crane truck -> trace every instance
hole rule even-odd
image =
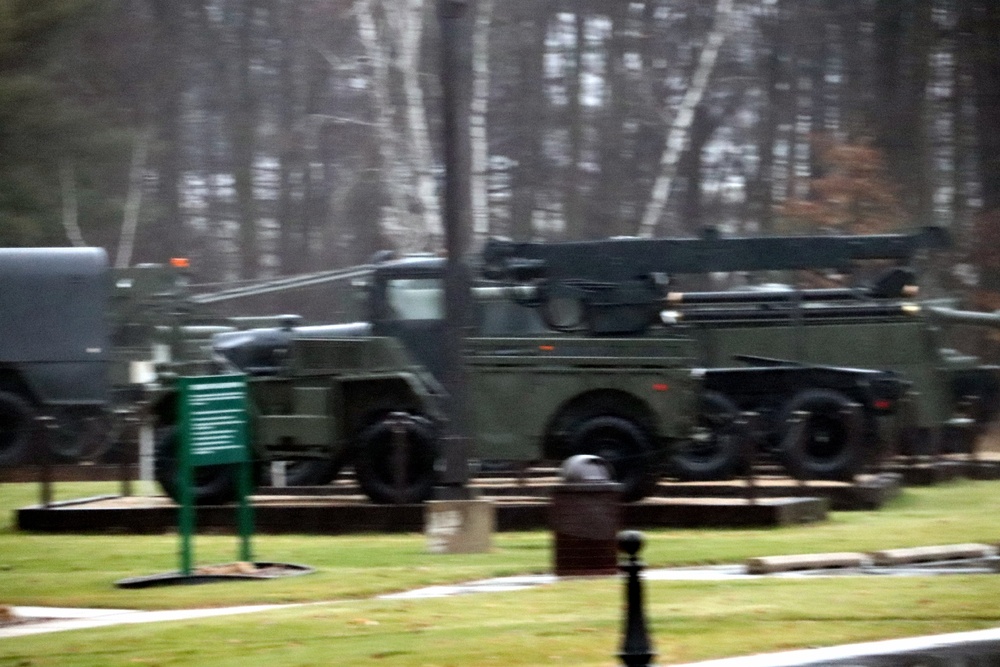
[[[473,288],[475,308],[468,316],[463,354],[469,379],[475,458],[493,461],[558,461],[577,453],[595,453],[607,459],[631,501],[648,495],[665,469],[675,472],[688,449],[723,450],[733,474],[746,467],[745,442],[755,434],[735,414],[763,407],[764,398],[804,414],[824,413],[809,423],[810,429],[790,429],[792,413],[766,412],[767,430],[806,475],[840,479],[855,475],[869,459],[863,444],[876,417],[892,413],[909,384],[895,373],[874,368],[799,363],[794,360],[748,356],[711,368],[697,360],[699,342],[686,331],[673,332],[648,321],[658,277],[633,273],[618,292],[606,275],[600,282],[581,277],[579,265],[553,271],[544,250],[534,249],[531,257],[506,251],[500,264],[488,244]],[[362,287],[368,316],[362,321],[348,324],[272,327],[218,334],[212,339],[216,366],[248,375],[254,452],[259,461],[298,461],[309,483],[328,482],[345,464],[352,464],[365,494],[379,502],[415,502],[427,498],[433,485],[442,391],[440,383],[445,259],[419,255],[374,263]],[[176,397],[170,380],[183,368],[163,370],[154,407],[159,426],[157,469],[162,486],[173,495],[177,437]],[[198,501],[219,502],[233,497],[233,475],[224,467],[199,469]],[[393,463],[399,413],[407,415],[404,440],[410,443],[404,471]],[[913,238],[889,239],[894,253],[912,253]],[[596,305],[600,313],[572,329],[570,319]],[[597,299],[583,302],[557,296],[563,289]],[[758,397],[729,411],[734,396]],[[579,262],[601,265],[583,252]],[[818,405],[817,400],[833,395],[838,401]],[[562,253],[562,244],[549,244],[552,253]]]

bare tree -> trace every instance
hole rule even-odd
[[[424,0],[408,0],[402,3],[385,0],[358,0],[355,4],[360,36],[371,70],[371,87],[382,168],[382,186],[389,202],[383,213],[382,224],[386,235],[399,250],[416,250],[440,245],[442,238],[441,214],[434,174],[434,160],[426,115],[426,107],[419,69],[425,10]],[[393,86],[394,72],[402,79],[401,92]]]
[[[120,268],[127,268],[131,263],[140,216],[143,193],[145,182],[144,178],[148,153],[153,131],[151,127],[139,134],[135,141],[129,173],[129,179],[128,190],[124,207],[122,224],[118,248],[115,258],[115,267]]]
[[[487,114],[489,105],[490,85],[490,60],[489,40],[494,4],[494,0],[479,0],[477,4],[472,50],[472,65],[473,77],[469,119],[471,159],[471,209],[473,224],[473,245],[480,243],[490,233],[490,211],[488,185],[489,165],[489,147],[487,127]]]
[[[73,160],[66,158],[60,161],[59,170],[59,177],[61,188],[63,207],[62,221],[68,239],[74,247],[82,247],[86,245],[78,222],[78,202]]]
[[[698,106],[706,92],[721,48],[730,29],[733,0],[717,0],[714,23],[707,37],[696,69],[675,115],[659,162],[660,169],[640,222],[638,233],[639,237],[652,237],[656,233],[669,197],[680,158],[688,142],[688,135]]]

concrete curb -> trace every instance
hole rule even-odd
[[[967,544],[941,545],[882,550],[866,553],[843,552],[759,557],[747,559],[745,563],[748,574],[770,574],[793,571],[844,568],[860,568],[870,566],[882,566],[889,567],[913,564],[995,558],[997,554],[997,548],[985,544],[969,543]]]
[[[965,544],[930,546],[883,550],[870,553],[874,565],[898,565],[923,562],[986,558],[996,555],[996,549],[988,545],[971,543]]]
[[[840,568],[859,568],[868,562],[868,558],[860,553],[841,552],[837,553],[791,555],[748,558],[746,564],[748,574],[766,574],[789,571]]]

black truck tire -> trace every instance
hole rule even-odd
[[[699,400],[699,417],[698,424],[704,432],[704,438],[699,440],[688,440],[678,443],[670,456],[668,464],[668,474],[680,481],[711,481],[728,479],[740,473],[743,467],[743,439],[738,429],[734,426],[740,413],[738,406],[724,394],[714,391],[704,391]]]
[[[572,454],[588,454],[600,457],[610,465],[614,473],[615,479],[622,487],[622,498],[626,503],[641,500],[652,492],[658,482],[660,474],[659,466],[651,446],[651,439],[646,430],[634,421],[621,416],[603,415],[584,419],[569,433],[568,446]]]
[[[434,464],[437,455],[436,438],[431,424],[425,418],[413,417],[405,421],[405,463],[402,478],[397,481],[394,428],[391,420],[387,418],[375,422],[359,435],[354,463],[359,484],[364,492],[373,502],[383,504],[405,504],[420,503],[430,498],[435,480]]]
[[[30,403],[18,394],[6,391],[0,391],[0,465],[16,465],[28,461],[32,442],[32,433],[34,428],[36,412]]]
[[[96,461],[113,448],[122,428],[113,423],[111,415],[103,410],[84,407],[70,406],[55,413],[56,427],[47,437],[49,451],[56,459],[69,462]]]
[[[786,426],[777,453],[780,461],[792,476],[800,479],[849,480],[861,471],[865,463],[864,440],[865,435],[864,418],[854,409],[855,405],[848,397],[838,391],[823,389],[806,389],[794,395],[781,409],[782,424],[789,424],[797,412],[808,413],[800,427]],[[798,428],[804,429],[799,438]]]
[[[201,466],[194,468],[192,476],[192,500],[197,505],[211,505],[226,504],[237,500],[239,492],[239,466],[234,463],[224,465]],[[182,502],[179,480],[178,450],[180,445],[177,427],[166,427],[158,430],[155,445],[154,475],[164,492],[177,503]]]

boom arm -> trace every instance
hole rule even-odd
[[[585,327],[594,333],[616,334],[641,332],[654,320],[663,297],[658,278],[665,275],[736,271],[819,269],[847,270],[856,262],[864,260],[892,260],[901,265],[909,264],[920,249],[948,247],[946,231],[937,227],[929,227],[911,234],[740,237],[721,237],[713,230],[698,238],[643,239],[629,238],[560,243],[517,242],[491,239],[484,246],[482,271],[485,278],[513,283],[533,283],[541,287],[540,306],[576,304],[579,311],[565,321],[576,320],[572,326],[549,314],[547,318],[556,329]]]
[[[571,277],[591,280],[620,282],[655,273],[674,274],[743,271],[812,269],[848,269],[855,261],[877,259],[895,260],[908,264],[919,249],[948,247],[946,231],[938,227],[928,227],[912,234],[734,237],[722,237],[713,231],[706,232],[701,238],[672,238],[656,239],[618,238],[605,240],[558,243],[518,242],[489,239],[483,249],[484,272],[488,278],[511,280],[545,277],[556,279]]]

